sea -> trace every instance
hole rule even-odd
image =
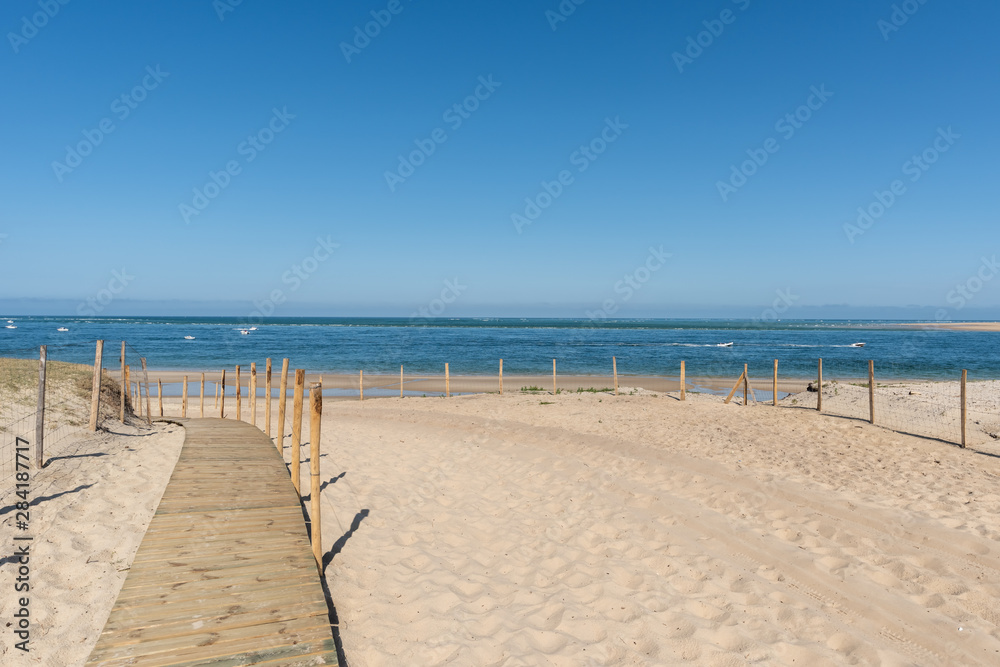
[[[868,360],[874,360],[879,379],[957,379],[964,368],[972,379],[1000,379],[1000,333],[951,331],[910,327],[899,321],[848,321],[802,320],[769,322],[717,319],[693,320],[653,319],[590,320],[574,319],[463,318],[414,320],[405,318],[272,318],[249,330],[244,319],[204,317],[6,317],[0,318],[0,357],[32,358],[38,355],[40,345],[47,345],[49,359],[93,365],[95,339],[106,340],[105,367],[116,367],[121,340],[127,341],[130,356],[147,358],[150,369],[208,371],[272,359],[290,358],[292,366],[322,373],[398,373],[402,364],[408,373],[438,374],[448,362],[453,375],[494,375],[502,357],[505,374],[548,374],[556,358],[560,375],[608,376],[615,357],[620,375],[677,377],[682,360],[690,377],[737,377],[746,363],[752,372],[769,377],[774,359],[778,359],[783,378],[814,378],[820,357],[828,376],[866,377]]]

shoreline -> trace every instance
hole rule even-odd
[[[158,380],[163,384],[163,398],[180,398],[184,375],[188,376],[189,396],[193,398],[199,395],[201,371],[160,371],[149,369],[150,397],[156,399],[156,384]],[[619,391],[640,390],[655,393],[674,394],[680,391],[680,376],[618,375]],[[560,393],[591,393],[612,392],[614,387],[613,375],[567,375],[556,376],[556,387]],[[305,382],[307,392],[310,384],[322,381],[327,398],[335,398],[341,395],[358,395],[360,375],[306,372]],[[451,375],[448,384],[452,395],[499,393],[499,376]],[[552,394],[552,374],[505,375],[504,380],[504,394],[532,393]],[[441,374],[406,374],[403,380],[404,395],[445,394],[445,376]],[[737,382],[737,376],[728,377],[689,375],[684,379],[687,393],[727,394]],[[399,395],[399,375],[364,373],[365,398],[374,398]],[[805,392],[809,384],[817,382],[816,376],[800,377],[782,376],[779,372],[778,387],[779,399],[790,394]],[[959,378],[892,378],[875,375],[878,386],[945,383],[958,382]],[[772,390],[772,376],[750,375],[750,384],[755,392],[770,397]],[[826,376],[823,383],[867,384],[867,377]],[[220,371],[206,372],[206,397],[213,397],[221,375]],[[231,368],[226,371],[227,400],[235,398],[235,376]],[[248,396],[250,372],[241,372],[240,384],[244,398]],[[280,396],[280,373],[272,372],[272,396]],[[258,371],[257,397],[266,397],[263,372]],[[977,378],[968,380],[970,384],[994,381],[1000,378]],[[289,372],[288,396],[292,396],[295,375]],[[117,379],[117,373],[110,372],[110,376]]]
[[[1000,332],[1000,322],[952,322],[948,323],[932,322],[922,323],[917,322],[913,323],[901,323],[897,325],[907,328],[924,328],[930,330],[964,331],[987,332]]]

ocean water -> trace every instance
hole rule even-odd
[[[818,358],[822,358],[827,376],[866,377],[868,359],[874,359],[879,378],[956,379],[964,367],[972,379],[1000,379],[1000,333],[921,330],[886,321],[793,321],[762,324],[744,320],[618,320],[599,322],[565,319],[438,319],[416,322],[403,318],[280,318],[267,321],[243,336],[238,318],[99,318],[11,317],[17,329],[5,329],[6,317],[0,320],[0,356],[34,357],[40,344],[49,344],[49,359],[92,364],[95,339],[107,340],[105,367],[115,367],[121,339],[146,359],[153,370],[213,370],[272,359],[290,358],[292,366],[326,373],[397,373],[403,363],[408,373],[442,373],[447,361],[453,374],[495,374],[501,357],[507,374],[547,374],[555,357],[560,374],[610,375],[613,356],[617,358],[619,375],[678,375],[680,360],[686,362],[688,376],[736,377],[747,362],[752,373],[769,376],[773,359],[779,359],[782,377],[814,377]],[[854,342],[865,342],[865,348],[850,347]],[[732,341],[733,347],[718,347]]]

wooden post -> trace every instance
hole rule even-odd
[[[818,362],[818,377],[817,400],[817,411],[822,412],[823,384],[823,363],[821,357]]]
[[[96,350],[92,386],[92,393],[91,414],[89,428],[90,431],[96,431],[99,419],[100,398],[101,386],[103,349],[104,341],[99,339],[96,344]]]
[[[125,341],[122,341],[121,346],[121,354],[120,358],[121,368],[121,385],[120,408],[120,421],[124,422],[125,418],[125,411],[127,390],[126,357],[126,345]]]
[[[162,388],[162,380],[159,378],[157,378],[158,394],[158,404],[159,416],[163,418],[163,411]]]
[[[200,390],[200,417],[204,419],[205,413],[205,386],[206,378],[204,372],[201,373]]]
[[[241,378],[241,369],[239,365],[235,365],[236,394],[236,420],[242,421],[242,414],[241,409],[242,401]]]
[[[773,406],[777,406],[778,402],[777,393],[778,371],[778,359],[775,359],[773,365],[773,371],[772,394]]]
[[[182,418],[187,418],[188,402],[188,376],[183,376],[182,395]]]
[[[685,402],[686,398],[686,364],[682,359],[680,369],[680,400]]]
[[[499,362],[499,389],[500,395],[503,395],[503,359],[501,358]]]
[[[292,422],[291,465],[291,473],[292,481],[297,493],[301,496],[300,481],[300,458],[301,430],[305,373],[304,369],[296,369],[295,373],[294,396]]]
[[[736,393],[741,384],[743,384],[745,380],[745,373],[738,378],[731,391],[723,403],[728,404]]]
[[[614,395],[617,396],[618,394],[618,378],[616,361],[616,357],[613,356],[613,366],[614,388]]]
[[[553,395],[557,394],[556,367],[556,359],[554,359],[552,364],[553,368]]]
[[[870,415],[870,423],[874,425],[875,423],[875,389],[874,366],[873,360],[869,360],[869,393]]]
[[[35,429],[35,458],[34,462],[36,469],[41,469],[43,465],[44,449],[44,435],[46,388],[47,345],[40,346],[40,353],[38,370],[39,376],[37,394],[37,407]]]
[[[961,447],[966,449],[967,443],[967,370],[963,369],[961,377]]]
[[[257,391],[257,376],[256,363],[251,361],[249,397],[250,405],[250,420],[252,425],[256,427]]]
[[[748,406],[748,395],[749,391],[748,372],[748,366],[746,363],[744,366],[743,378],[744,382],[743,388],[744,406]]]
[[[265,388],[266,392],[265,411],[265,433],[269,438],[271,435],[271,423],[272,401],[272,359],[267,357],[265,367]]]
[[[220,382],[215,382],[215,401],[213,409],[218,409],[219,405]]]
[[[276,447],[283,458],[283,443],[287,398],[287,387],[289,360],[288,358],[283,358],[280,380],[278,412],[277,436],[275,442]]]
[[[149,384],[146,360],[145,356],[140,358],[143,373],[146,398],[146,413],[147,425],[151,426],[151,410],[150,403]]]
[[[403,391],[404,377],[403,369],[403,365],[401,365],[400,370],[400,398],[404,397]]]
[[[219,400],[220,418],[225,418],[225,369],[223,369],[221,373],[221,382],[217,385]]]
[[[322,384],[313,384],[310,389],[310,411],[311,415],[310,428],[310,489],[311,505],[310,512],[311,532],[313,553],[321,573],[322,571],[322,545],[320,496],[321,492],[320,467],[321,455],[320,448],[321,440]]]
[[[130,376],[130,366],[127,364],[123,364],[124,372],[122,394],[125,397],[132,403],[133,414],[134,412],[134,401],[131,396],[132,388]]]
[[[364,397],[363,382],[363,369],[359,373],[359,384],[360,398],[359,400],[363,401]]]
[[[450,397],[450,380],[449,369],[449,365],[446,361],[445,366],[445,393],[446,397]]]

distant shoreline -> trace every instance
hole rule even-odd
[[[899,326],[957,331],[999,332],[1000,332],[1000,322],[954,322],[946,323],[934,322],[932,323],[900,323]]]

